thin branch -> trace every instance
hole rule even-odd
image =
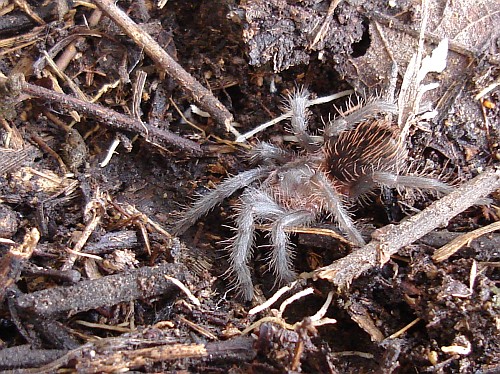
[[[375,232],[373,236],[374,240],[365,246],[328,266],[317,269],[312,273],[312,277],[325,279],[342,288],[348,287],[350,283],[364,272],[374,267],[383,265],[388,260],[389,256],[394,254],[403,247],[409,245],[434,229],[447,224],[450,219],[477,203],[478,200],[488,195],[500,187],[500,169],[490,169],[458,188],[453,192],[432,204],[421,212],[398,225],[389,225]]]
[[[141,121],[134,118],[94,103],[84,101],[71,96],[25,82],[23,77],[13,77],[8,80],[20,80],[14,83],[19,85],[18,90],[25,94],[46,100],[46,101],[58,104],[64,108],[73,109],[77,111],[93,117],[99,121],[119,130],[124,130],[136,133],[144,137],[147,141],[151,141],[151,136],[161,142],[184,150],[190,152],[198,154],[202,153],[200,146],[197,143],[179,136],[167,130],[162,129],[146,124]]]
[[[140,47],[153,59],[158,66],[175,79],[178,84],[183,87],[202,108],[211,114],[215,121],[225,126],[226,130],[232,132],[236,137],[240,134],[231,124],[233,121],[233,116],[223,104],[207,89],[203,86],[168,54],[151,36],[142,29],[120,9],[116,5],[114,0],[95,0],[94,3],[111,19]]]

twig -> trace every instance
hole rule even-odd
[[[103,258],[97,255],[86,253],[74,250],[70,248],[66,248],[66,250],[70,255],[74,256],[75,259],[79,257],[83,257],[88,258],[99,261],[103,261]],[[66,271],[70,271],[68,270],[63,270]],[[95,222],[94,220],[92,223]]]
[[[253,338],[238,337],[224,341],[208,342],[204,344],[179,344],[158,343],[144,339],[133,339],[113,338],[102,339],[99,343],[89,347],[77,360],[77,371],[96,373],[128,372],[143,368],[147,365],[169,361],[191,361],[197,359],[202,359],[206,361],[221,361],[229,359],[239,363],[250,361],[255,357],[256,353],[253,347]],[[56,371],[57,367],[51,367],[52,371]]]
[[[331,303],[333,299],[334,293],[333,291],[330,291],[325,302],[321,308],[316,312],[316,314],[310,317],[313,322],[319,321],[324,318]]]
[[[282,295],[294,288],[298,281],[295,281],[288,285],[281,288],[270,298],[263,303],[251,309],[248,313],[249,316],[256,314],[268,308],[274,304]]]
[[[303,336],[309,332],[316,333],[315,327],[325,324],[329,324],[336,323],[336,320],[324,317],[333,299],[334,292],[330,291],[328,295],[327,299],[321,308],[316,314],[312,316],[308,319],[304,319],[302,324],[297,328],[299,339],[297,342],[294,350],[294,354],[291,366],[291,371],[299,371],[300,365],[300,360],[304,351],[304,345],[305,336]]]
[[[78,282],[81,278],[81,274],[76,270],[63,271],[58,269],[50,268],[46,268],[40,267],[32,263],[28,263],[23,270],[23,274],[28,274],[32,276],[43,276],[49,278],[56,279],[64,282],[73,284]]]
[[[120,9],[116,6],[114,1],[108,0],[95,0],[94,3],[111,19],[122,28],[125,33],[154,60],[157,65],[164,69],[166,73],[173,77],[179,85],[186,89],[193,99],[200,104],[202,108],[211,114],[215,121],[225,126],[226,130],[238,137],[239,133],[231,124],[233,121],[233,116],[223,104],[207,89],[203,86],[168,54],[153,38],[142,29]]]
[[[276,316],[266,316],[253,323],[242,331],[241,334],[244,335],[252,331],[256,328],[267,322],[275,323],[288,330],[292,331],[296,331],[297,329],[308,325],[312,327],[322,326],[328,324],[335,324],[337,320],[325,317],[324,316],[333,299],[333,292],[329,292],[327,299],[324,304],[314,316],[304,318],[300,321],[293,324],[287,323],[283,317],[283,313],[288,306],[294,302],[304,297],[313,293],[314,289],[310,287],[304,290],[300,291],[283,301],[283,302],[280,306]],[[282,290],[278,290],[278,293],[282,294]]]
[[[297,234],[309,234],[330,237],[335,239],[343,243],[348,244],[353,244],[339,233],[333,230],[328,228],[314,227],[299,227],[293,226],[284,228],[284,231]],[[255,227],[260,230],[264,230],[269,232],[272,230],[272,226],[267,224],[259,224]]]
[[[169,100],[172,105],[174,108],[184,121],[192,127],[201,132],[201,137],[204,138],[206,137],[206,134],[204,130],[193,123],[193,122],[186,118],[186,117],[184,114],[177,105],[174,100],[170,97],[169,96]]]
[[[43,54],[47,62],[48,66],[50,66],[59,79],[63,80],[70,89],[75,95],[77,97],[81,100],[85,101],[89,101],[89,98],[87,96],[73,80],[69,76],[59,69],[59,68],[53,60],[46,51],[43,51]]]
[[[141,121],[134,118],[93,103],[77,99],[77,98],[25,82],[23,78],[16,77],[11,77],[11,79],[21,79],[19,83],[21,91],[26,94],[43,99],[50,102],[59,104],[63,107],[73,109],[95,118],[101,122],[109,125],[116,129],[130,131],[137,133],[143,137],[148,141],[151,141],[150,136],[156,138],[165,143],[196,154],[201,154],[202,150],[198,144],[190,140],[181,137],[169,131],[145,124]]]
[[[171,295],[178,292],[178,287],[164,277],[167,275],[182,279],[187,271],[184,265],[166,263],[153,268],[145,266],[139,269],[91,280],[81,281],[71,287],[62,286],[50,288],[19,296],[16,300],[17,306],[26,313],[33,313],[38,316],[51,316],[71,310],[75,313],[101,307],[115,305],[119,303],[139,299],[145,299],[161,295]]]
[[[107,234],[104,234],[97,243],[87,243],[85,250],[86,253],[97,254],[103,254],[112,252],[116,250],[129,249],[136,248],[140,246],[138,239],[136,230],[123,230],[117,231],[116,229],[112,231],[110,229]]]
[[[152,219],[142,212],[135,207],[129,204],[118,204],[108,198],[108,202],[120,212],[129,218],[134,217],[139,220],[146,224],[152,229],[153,229],[165,237],[169,242],[173,240],[173,236],[157,222]]]
[[[133,116],[138,119],[142,118],[141,117],[141,111],[140,107],[142,99],[143,92],[146,82],[147,74],[144,70],[139,70],[136,75],[136,78],[133,84],[133,91],[132,110]]]
[[[120,333],[128,333],[132,331],[129,327],[116,326],[103,324],[101,323],[94,323],[82,320],[75,320],[74,322],[77,324],[91,328],[104,330],[117,332]]]
[[[302,356],[304,349],[304,343],[303,339],[299,339],[296,343],[294,351],[294,355],[290,366],[291,372],[300,372],[300,360]]]
[[[57,60],[56,63],[58,67],[63,72],[69,64],[72,59],[76,56],[77,52],[76,44],[83,42],[86,39],[82,36],[73,41],[68,45],[64,51]],[[102,13],[99,9],[94,9],[92,13],[87,22],[89,27],[93,27],[97,26],[101,18]]]
[[[385,49],[390,59],[393,64],[396,63],[393,52],[392,51],[389,45],[389,43],[380,25],[376,20],[374,23],[374,25],[381,39]]]
[[[205,328],[192,322],[181,316],[179,319],[179,321],[185,324],[190,328],[196,332],[211,340],[218,340],[216,336],[208,330]]]
[[[10,347],[6,347],[0,350],[0,367],[5,374],[9,369],[13,371],[20,372],[20,368],[33,367],[39,367],[56,360],[67,353],[67,350],[63,349],[38,349],[29,344],[19,345]]]
[[[490,169],[458,188],[453,192],[432,204],[421,212],[396,226],[390,225],[378,230],[374,235],[374,240],[362,248],[353,252],[345,257],[332,263],[331,265],[318,269],[312,273],[312,277],[325,279],[342,288],[348,287],[350,283],[364,272],[376,266],[382,265],[387,259],[401,248],[410,244],[436,228],[447,224],[449,220],[474,204],[480,199],[486,196],[500,187],[500,170]],[[381,262],[381,251],[384,255]]]
[[[64,162],[58,154],[51,148],[45,143],[43,139],[35,134],[31,134],[31,138],[42,150],[46,152],[52,157],[56,160],[61,170],[64,174],[68,174],[68,170]]]
[[[279,317],[282,317],[284,312],[287,307],[296,301],[306,296],[314,293],[314,289],[311,287],[309,287],[296,293],[291,296],[285,300],[283,302],[280,306],[279,309]]]
[[[246,328],[241,332],[241,335],[245,335],[253,331],[257,328],[261,326],[263,324],[268,322],[276,324],[287,330],[294,331],[295,327],[295,324],[290,324],[285,321],[282,317],[268,316],[262,318],[255,322],[254,322]],[[298,321],[297,324],[299,323]]]
[[[326,37],[329,27],[331,21],[335,10],[339,4],[342,0],[332,0],[327,11],[327,13],[323,22],[319,30],[315,36],[313,41],[309,47],[309,49],[313,49],[316,45]]]
[[[104,208],[102,204],[98,198],[89,202],[84,210],[89,210],[93,212],[92,218],[90,219],[77,242],[74,246],[65,262],[61,268],[64,271],[69,270],[73,267],[74,263],[78,257],[79,253],[83,247],[86,243],[91,234],[93,233],[100,221]]]
[[[475,96],[474,95],[474,100],[478,100],[482,98],[490,92],[500,85],[500,77],[494,81],[494,82],[483,89]]]
[[[370,353],[358,351],[343,351],[341,352],[331,352],[332,357],[339,357],[356,356],[368,359],[373,359],[374,357],[374,355]]]
[[[36,22],[41,25],[45,25],[46,23],[31,7],[25,0],[14,0],[14,3],[20,8],[32,19]]]
[[[415,319],[404,327],[392,334],[388,337],[386,338],[387,340],[392,339],[398,338],[399,337],[419,322],[421,321],[421,318],[417,318]]]
[[[369,335],[372,341],[379,343],[384,340],[384,335],[372,317],[366,306],[362,303],[351,296],[348,301],[345,305],[345,308],[349,315],[352,321],[354,322]]]

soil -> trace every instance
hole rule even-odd
[[[302,279],[268,309],[250,313],[278,290],[266,265],[269,243],[265,228],[259,232],[257,247],[251,263],[257,298],[245,304],[230,287],[226,247],[233,234],[233,216],[238,194],[231,196],[177,239],[171,231],[187,206],[228,177],[252,168],[247,151],[263,140],[300,152],[284,120],[240,142],[172,74],[168,74],[105,13],[92,24],[96,11],[89,3],[43,2],[0,2],[1,73],[0,136],[0,370],[20,372],[111,372],[131,370],[139,372],[279,373],[284,372],[323,373],[405,373],[409,372],[492,373],[500,371],[500,308],[499,235],[491,232],[469,243],[441,263],[432,259],[434,251],[462,234],[497,223],[499,191],[490,195],[491,205],[471,207],[439,229],[399,251],[383,266],[373,268],[340,290],[327,280]],[[422,10],[415,2],[284,0],[216,0],[159,2],[144,0],[116,3],[188,73],[209,90],[234,117],[233,127],[241,135],[282,114],[284,97],[296,87],[305,85],[317,98],[353,88],[362,101],[381,94],[387,85],[393,61],[399,66],[398,88],[417,44]],[[457,186],[493,167],[500,161],[500,98],[499,83],[500,36],[494,26],[500,14],[476,12],[458,29],[452,29],[448,14],[472,5],[432,2],[424,53],[429,54],[444,36],[450,37],[449,63],[446,72],[430,74],[441,85],[427,98],[438,115],[413,127],[406,143],[414,172],[437,176]],[[353,210],[357,223],[367,232],[402,221],[429,205],[436,196],[386,189]],[[347,241],[323,233],[339,231],[327,216],[317,232],[292,233],[297,273],[310,273],[356,250]],[[325,123],[353,104],[347,97],[311,108],[311,132],[320,135]],[[102,106],[109,120],[75,106],[27,92],[31,84]],[[337,323],[315,324],[314,317],[330,296],[334,296],[321,317]],[[311,289],[310,293],[278,311],[286,298]],[[133,127],[120,126],[116,111],[130,118]],[[71,43],[76,52],[63,63]],[[22,74],[26,82],[15,85],[17,74]],[[114,141],[119,143],[115,151],[109,149]]]

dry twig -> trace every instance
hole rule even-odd
[[[267,122],[260,125],[244,134],[239,135],[236,139],[236,142],[244,142],[259,132],[273,125],[289,118],[293,115],[291,111],[287,111],[281,115]],[[355,90],[346,90],[338,93],[327,96],[314,99],[308,101],[307,106],[317,105],[325,103],[353,94]]]
[[[390,225],[376,231],[373,236],[373,240],[367,245],[330,265],[316,270],[312,273],[312,277],[325,279],[342,288],[348,287],[350,283],[364,272],[376,266],[381,266],[388,260],[390,255],[396,254],[399,249],[412,243],[434,229],[447,224],[449,220],[474,204],[500,187],[500,170],[493,169],[487,171],[461,186],[455,191],[435,202],[420,213],[397,225]]]
[[[92,217],[87,224],[81,235],[79,239],[72,250],[71,250],[69,255],[65,262],[61,268],[62,271],[69,270],[73,267],[74,263],[78,257],[79,253],[86,243],[91,234],[93,233],[97,226],[100,222],[104,208],[100,198],[96,198],[88,203],[84,210],[92,212]]]
[[[115,2],[110,0],[95,0],[95,2],[103,11],[110,18],[122,28],[124,32],[154,60],[158,66],[175,79],[178,84],[182,86],[201,107],[211,114],[215,121],[225,126],[226,130],[232,132],[236,137],[240,134],[231,124],[233,121],[233,116],[221,102],[207,89],[203,86],[167,53],[151,36],[142,29],[120,9],[116,6]]]
[[[307,317],[300,321],[293,324],[287,323],[283,317],[283,313],[288,306],[294,302],[314,292],[313,288],[307,288],[304,290],[300,291],[283,301],[275,315],[277,316],[266,316],[253,323],[240,333],[243,335],[247,334],[263,324],[267,322],[275,323],[290,331],[294,331],[303,325],[308,324],[312,327],[322,326],[328,324],[335,324],[336,320],[331,318],[325,317],[327,311],[333,299],[333,290],[329,293],[325,302],[318,312],[314,315],[310,317]],[[263,305],[267,307],[270,306],[266,301]],[[278,294],[282,294],[282,290],[278,290]],[[259,308],[262,310],[265,308]]]
[[[28,294],[21,295],[16,301],[18,307],[25,312],[34,314],[38,316],[51,316],[71,310],[75,313],[105,306],[109,306],[128,301],[139,299],[146,299],[154,296],[171,294],[178,291],[178,287],[164,277],[167,275],[182,279],[187,270],[183,265],[166,263],[153,268],[145,266],[139,269],[108,276],[93,280],[86,280],[69,287],[60,286],[46,289]]]
[[[94,103],[84,101],[68,95],[59,93],[52,90],[48,89],[25,82],[23,75],[16,75],[11,77],[7,80],[7,84],[14,85],[17,92],[44,99],[44,100],[61,105],[64,108],[73,109],[95,118],[99,121],[109,125],[116,129],[130,131],[137,133],[150,142],[152,138],[157,139],[163,143],[177,147],[186,151],[198,154],[202,153],[200,146],[196,143],[190,140],[181,137],[167,130],[164,130],[144,123],[134,118]]]

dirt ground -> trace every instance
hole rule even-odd
[[[500,119],[500,14],[491,1],[430,1],[428,8],[415,1],[339,0],[284,0],[118,1],[85,2],[0,0],[0,370],[7,372],[89,372],[328,373],[500,373],[500,248],[498,199],[499,195]],[[446,70],[429,73],[426,83],[440,83],[424,97],[435,115],[412,125],[406,143],[411,171],[441,179],[457,187],[457,213],[443,218],[431,203],[441,196],[386,189],[377,192],[368,202],[352,206],[353,216],[367,238],[375,231],[389,237],[401,227],[402,245],[384,254],[380,244],[376,263],[350,260],[363,252],[344,239],[329,216],[319,224],[290,233],[295,249],[294,266],[301,278],[269,305],[264,303],[279,290],[267,266],[269,243],[266,227],[260,227],[251,265],[256,294],[253,302],[243,302],[229,285],[227,242],[234,234],[234,207],[239,194],[230,197],[177,238],[172,229],[196,196],[203,195],[229,177],[253,168],[247,151],[263,140],[300,153],[286,119],[247,137],[246,133],[282,114],[284,98],[297,87],[307,86],[316,98],[354,89],[356,94],[311,107],[310,131],[319,136],[326,123],[360,101],[382,96],[388,86],[393,65],[398,67],[396,97],[403,91],[401,83],[413,55],[417,52],[420,34],[423,54],[428,57],[444,37],[450,38]],[[431,210],[438,215],[434,229],[413,228],[410,216],[429,217]],[[122,9],[140,29],[135,31],[107,6]],[[339,266],[360,273],[339,282]],[[160,50],[153,50],[142,34],[152,35]],[[488,205],[473,205],[488,194]],[[374,234],[372,242],[386,243]]]

